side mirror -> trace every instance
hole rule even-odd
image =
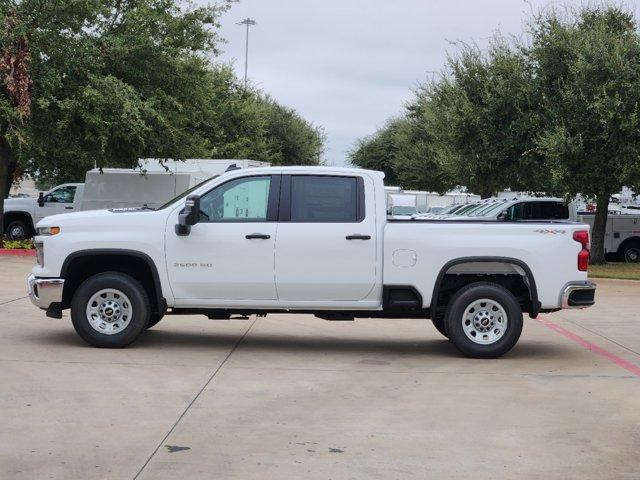
[[[497,219],[498,220],[506,221],[508,218],[508,212],[507,210],[503,210],[498,214]]]
[[[39,192],[39,196],[38,197],[37,202],[40,207],[43,207],[45,202],[44,200],[44,196],[43,192]]]
[[[191,226],[197,224],[200,219],[200,195],[189,195],[186,199],[185,207],[179,215],[178,223],[175,227],[176,234],[179,236],[186,236],[190,234]]]

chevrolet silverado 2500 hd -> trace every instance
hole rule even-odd
[[[432,319],[435,327],[466,355],[485,358],[501,356],[515,345],[522,331],[523,311],[534,317],[541,312],[592,306],[596,286],[587,280],[589,237],[587,225],[560,221],[387,220],[383,174],[374,171],[320,167],[273,167],[231,171],[201,184],[156,210],[120,209],[54,215],[37,224],[37,264],[28,280],[30,300],[52,317],[60,318],[64,309],[70,308],[75,331],[87,342],[98,347],[122,347],[132,342],[146,329],[156,324],[166,314],[202,314],[221,320],[235,314],[264,314],[276,312],[311,313],[330,321],[369,317]]]

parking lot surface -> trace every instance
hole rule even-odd
[[[591,309],[543,315],[539,320],[526,319],[520,343],[501,360],[464,359],[426,320],[360,320],[353,322],[329,322],[306,315],[272,315],[258,319],[218,321],[199,316],[168,316],[131,347],[119,350],[95,349],[85,345],[73,329],[66,310],[63,320],[48,319],[25,298],[25,279],[34,259],[0,257],[0,423],[0,479],[58,478],[112,479],[199,479],[301,478],[310,479],[499,479],[639,479],[640,470],[640,281],[598,280],[597,305]]]

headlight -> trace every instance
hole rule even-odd
[[[55,226],[53,227],[38,227],[37,230],[37,235],[42,236],[47,236],[56,235],[61,232],[60,231],[60,227]]]
[[[44,247],[42,242],[35,242],[36,257],[37,263],[40,267],[44,267]]]

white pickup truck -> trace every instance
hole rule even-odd
[[[382,173],[367,170],[321,167],[272,167],[231,171],[200,184],[156,210],[118,209],[49,216],[37,225],[37,263],[27,281],[31,301],[52,317],[61,318],[63,310],[70,308],[73,325],[82,339],[97,347],[124,347],[167,314],[203,314],[216,320],[241,315],[290,312],[309,313],[328,320],[347,320],[370,317],[431,319],[438,330],[468,357],[495,358],[512,349],[521,334],[524,311],[532,318],[543,312],[592,306],[596,286],[587,280],[589,245],[588,225],[556,221],[388,220]]]

